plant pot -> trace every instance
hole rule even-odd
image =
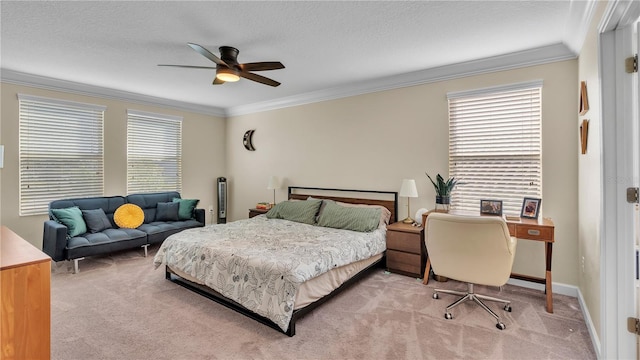
[[[438,212],[449,212],[450,206],[450,196],[441,196],[437,195],[436,198],[436,202],[435,211]]]

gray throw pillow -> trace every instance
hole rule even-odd
[[[178,215],[180,203],[176,202],[162,202],[157,204],[156,217],[156,221],[178,221]]]
[[[112,224],[110,222],[103,209],[99,207],[99,209],[86,210],[82,210],[82,214],[85,221],[87,227],[90,233],[97,233],[103,230],[107,229],[112,228]]]

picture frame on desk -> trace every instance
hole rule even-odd
[[[538,219],[540,208],[541,202],[541,198],[529,198],[525,197],[523,200],[523,203],[521,211],[521,218]]]
[[[480,213],[483,215],[494,215],[501,216],[503,211],[503,201],[499,200],[480,200]]]

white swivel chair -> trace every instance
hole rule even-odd
[[[427,218],[425,241],[428,255],[435,274],[456,280],[469,283],[467,293],[449,290],[435,289],[433,298],[438,299],[438,293],[447,293],[463,296],[446,308],[445,319],[452,319],[451,309],[466,301],[474,301],[493,316],[497,322],[496,327],[501,330],[506,328],[496,313],[484,304],[480,299],[504,303],[504,310],[511,312],[510,301],[482,295],[474,293],[473,285],[503,286],[509,279],[515,254],[517,239],[510,236],[506,223],[500,216],[463,216],[440,213],[432,213]]]

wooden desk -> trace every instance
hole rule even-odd
[[[552,274],[551,270],[552,262],[552,248],[554,241],[554,224],[552,220],[547,218],[537,220],[531,219],[521,218],[518,220],[506,220],[510,235],[519,239],[541,241],[545,243],[545,277],[543,278],[521,274],[511,273],[511,278],[543,284],[545,285],[546,303],[546,311],[553,314],[552,283]],[[425,268],[425,275],[423,279],[423,284],[427,284],[429,280],[429,275],[431,268],[430,260],[427,257],[427,262]],[[426,227],[429,212],[423,214],[422,224]],[[458,212],[452,211],[451,214],[468,215],[479,215],[476,213]],[[425,231],[425,238],[427,235],[427,231]]]

